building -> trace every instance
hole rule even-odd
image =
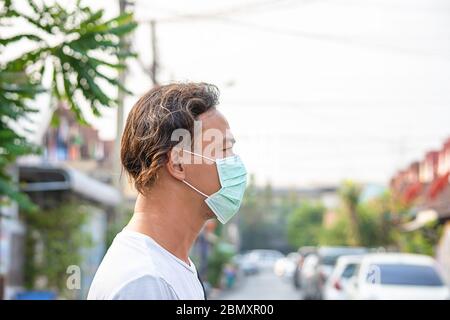
[[[448,279],[450,280],[450,137],[445,142],[440,150],[431,151],[426,153],[425,157],[421,161],[412,163],[407,169],[399,171],[391,180],[390,186],[393,194],[399,199],[413,208],[414,215],[414,219],[403,225],[404,231],[412,231],[421,228],[432,221],[436,221],[444,227],[443,234],[436,248],[436,257],[439,263],[442,265]]]
[[[47,130],[43,130],[42,144],[44,151],[42,156],[33,156],[20,159],[13,172],[22,190],[37,204],[42,208],[54,208],[70,200],[83,201],[91,206],[89,222],[85,229],[92,235],[93,246],[83,252],[85,260],[82,266],[81,289],[78,293],[78,298],[84,298],[97,268],[106,251],[106,242],[107,222],[110,215],[122,200],[122,194],[111,185],[112,177],[112,162],[113,142],[100,140],[97,130],[85,125],[80,125],[68,108],[61,104],[55,112],[59,119],[59,124],[55,126],[48,126]],[[24,241],[27,230],[20,218],[19,208],[15,202],[8,207],[0,207],[2,218],[0,222],[0,272],[3,276],[3,286],[0,285],[1,296],[5,299],[13,299],[18,293],[23,292],[24,276]]]

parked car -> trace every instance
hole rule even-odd
[[[284,257],[284,255],[280,252],[276,250],[264,249],[254,249],[256,250],[252,250],[248,253],[248,257],[250,260],[255,262],[259,270],[273,270],[275,264],[277,260]]]
[[[352,256],[342,256],[337,259],[336,265],[330,276],[326,282],[323,292],[324,294],[324,299],[329,300],[345,300],[349,299],[349,295],[348,288],[350,279],[353,277],[358,269],[363,256],[359,255],[354,255]]]
[[[301,288],[301,270],[307,256],[316,251],[316,248],[311,246],[304,246],[306,247],[302,247],[298,250],[298,254],[295,267],[293,274],[293,282],[294,286],[297,290]]]
[[[291,252],[285,257],[281,258],[277,260],[274,266],[274,272],[277,276],[286,278],[290,278],[293,276],[294,270],[295,270],[298,258],[298,253],[296,252]]]
[[[245,276],[257,274],[260,270],[255,256],[251,256],[248,252],[244,254],[240,254],[238,258],[236,258],[236,264],[238,265],[239,269]]]
[[[331,274],[339,257],[345,255],[361,255],[368,252],[368,248],[356,247],[320,247],[317,252],[317,264],[312,275],[308,275],[308,278],[304,283],[302,278],[302,288],[305,282],[308,288],[304,288],[304,295],[306,299],[323,299],[323,289],[328,278]]]
[[[450,299],[450,293],[439,268],[434,259],[428,256],[422,255],[399,253],[381,253],[377,254],[369,254],[362,259],[358,273],[352,279],[349,285],[349,289],[350,294],[353,299],[379,299],[383,300],[398,299],[404,300],[427,299],[437,300]]]

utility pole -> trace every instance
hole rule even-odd
[[[138,57],[137,60],[141,68],[150,78],[154,87],[159,84],[158,78],[159,66],[158,44],[157,37],[156,26],[157,22],[154,20],[149,20],[144,23],[148,23],[150,31],[150,47],[152,54],[152,60],[149,65],[148,65]]]
[[[120,157],[121,138],[124,125],[124,108],[125,92],[118,87],[117,99],[116,124],[116,135],[114,143],[113,158],[113,170],[112,175],[113,185],[119,192],[122,198],[124,195],[124,183],[121,179],[121,175],[122,169]],[[120,222],[121,218],[123,215],[123,206],[118,206],[111,211],[107,219],[108,226],[113,226]],[[134,9],[134,1],[119,0],[119,4],[120,14],[123,14]],[[120,39],[120,49],[126,51],[130,50],[130,39],[123,35]],[[119,83],[126,87],[127,67],[119,70],[118,79]],[[121,63],[125,63],[124,58],[119,58]]]
[[[158,60],[157,40],[156,33],[156,21],[151,19],[150,23],[151,37],[152,57],[152,63],[150,67],[150,75],[152,82],[154,86],[158,84],[157,75],[159,67]]]
[[[120,179],[122,168],[120,158],[121,135],[122,135],[124,124],[124,106],[125,92],[119,89],[118,92],[117,104],[116,135],[114,146],[113,177],[114,175],[113,184],[123,196],[124,184]],[[158,83],[157,77],[159,68],[158,59],[158,52],[156,32],[156,21],[152,19],[149,23],[150,27],[152,58],[152,62],[148,69],[144,67],[144,69],[150,76],[153,85],[157,85]],[[134,9],[134,1],[119,0],[120,15],[124,13],[131,8]],[[126,68],[119,71],[118,79],[121,84],[125,85],[127,74]],[[125,37],[121,38],[121,47],[125,50],[130,50],[130,40]]]
[[[124,123],[124,104],[125,94],[122,90],[118,89],[117,103],[116,132],[114,147],[113,172],[113,184],[122,195],[123,193],[123,184],[120,179],[121,175],[120,147],[121,141],[121,136],[123,131]],[[119,4],[120,14],[124,14],[128,9],[133,7],[134,3],[126,0],[119,0]],[[118,79],[121,84],[125,86],[126,79],[127,75],[127,69],[123,68],[125,69],[119,70]],[[120,41],[120,45],[123,51],[129,50],[130,45],[129,41],[126,37],[122,37]]]

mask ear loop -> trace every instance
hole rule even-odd
[[[209,196],[198,189],[191,184],[186,181],[187,180],[182,180],[183,184],[184,183],[200,194],[204,196],[206,198],[210,197]],[[215,162],[217,161],[213,159],[208,157],[204,156],[203,155],[192,152],[185,149],[182,149],[182,150],[187,152],[188,153],[205,158],[213,162]]]
[[[184,180],[181,181],[186,184],[194,190],[198,192],[198,193],[202,195],[206,198],[210,197],[209,196],[202,192],[192,185],[186,181]]]
[[[181,149],[184,151],[191,154],[202,157],[203,158],[207,159],[213,162],[216,162],[216,160],[206,156],[204,156],[200,154],[189,151],[185,149]]]

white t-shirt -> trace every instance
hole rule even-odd
[[[198,278],[195,266],[189,257],[190,265],[178,258],[162,247],[150,237],[134,231],[123,229],[115,238],[99,267],[92,282],[87,299],[91,300],[118,299],[128,300],[132,299],[141,300],[204,300],[203,288]]]

